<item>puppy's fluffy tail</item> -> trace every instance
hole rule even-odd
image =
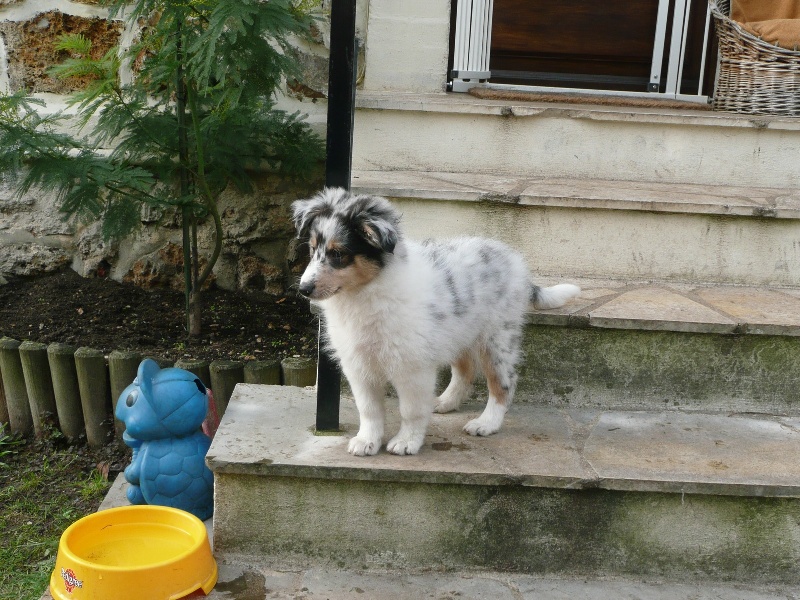
[[[536,285],[531,285],[531,299],[536,309],[549,309],[561,307],[569,300],[579,295],[581,290],[578,286],[571,284],[560,284],[544,288]]]

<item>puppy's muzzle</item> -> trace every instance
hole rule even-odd
[[[306,297],[310,299],[316,287],[315,282],[311,281],[302,282],[302,280],[299,285],[299,293]]]

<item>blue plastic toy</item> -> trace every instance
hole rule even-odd
[[[211,441],[200,429],[208,410],[207,392],[202,382],[193,373],[177,368],[161,369],[155,361],[146,359],[140,363],[136,379],[120,394],[114,415],[125,424],[124,443],[133,449],[131,464],[123,472],[128,483],[127,498],[133,504],[148,504],[168,506],[185,510],[204,520],[213,514],[213,474],[204,463]]]

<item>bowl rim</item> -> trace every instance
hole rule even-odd
[[[202,548],[203,544],[209,544],[207,531],[205,525],[198,517],[184,510],[160,505],[131,505],[106,509],[89,514],[74,522],[65,529],[60,538],[58,549],[59,553],[63,553],[63,559],[85,568],[113,572],[126,572],[139,569],[153,569],[172,564],[189,557]],[[171,514],[183,518],[202,535],[194,535],[194,532],[185,529],[194,540],[187,549],[167,559],[142,566],[134,567],[103,565],[86,559],[77,555],[69,545],[69,539],[79,527],[83,526],[88,522],[111,516],[118,513],[137,513]],[[133,523],[137,521],[129,521],[126,523]]]

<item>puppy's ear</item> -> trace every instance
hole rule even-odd
[[[367,243],[387,253],[392,253],[400,237],[399,230],[400,215],[385,198],[373,196],[358,196],[353,203],[351,217],[352,222],[356,229]]]
[[[309,199],[294,201],[291,206],[293,216],[293,220],[297,233],[297,238],[302,239],[307,238],[309,234],[309,230],[314,220],[324,214],[330,214],[331,208],[326,198],[319,195]]]

